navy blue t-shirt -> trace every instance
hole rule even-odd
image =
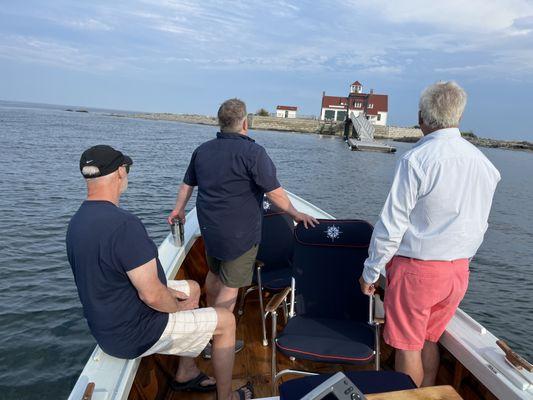
[[[218,132],[217,138],[204,143],[194,151],[183,181],[190,186],[198,186],[197,204],[197,215],[208,255],[223,260],[232,260],[242,255],[261,240],[262,203],[263,195],[280,187],[275,166],[263,147],[247,136],[236,133]]]
[[[84,201],[70,222],[66,238],[67,254],[74,276],[80,300],[91,332],[100,346],[106,353],[116,357],[129,359],[138,357],[152,346],[159,339],[165,328],[168,321],[168,314],[154,310],[141,301],[135,288],[126,273],[156,258],[159,281],[166,285],[166,277],[159,261],[157,247],[149,237],[139,218],[107,201]]]

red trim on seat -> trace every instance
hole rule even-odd
[[[335,356],[323,355],[315,353],[307,352],[299,350],[287,348],[280,345],[278,341],[276,341],[276,346],[284,350],[308,355],[320,358],[337,359],[352,361],[367,361],[373,358],[374,354],[370,355],[369,357],[363,358],[349,357],[339,356]]]
[[[368,248],[370,244],[371,243],[363,244],[344,245],[332,244],[319,244],[303,242],[304,241],[299,240],[297,236],[295,234],[295,240],[299,243],[306,246],[327,247],[351,248]]]
[[[263,217],[267,217],[279,215],[288,215],[288,213],[281,211],[277,212],[267,213],[263,213]]]

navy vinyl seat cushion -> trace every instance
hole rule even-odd
[[[408,375],[402,373],[390,371],[352,371],[343,373],[365,394],[380,393],[393,391],[415,389],[416,386]],[[332,376],[334,374],[322,374],[320,375],[312,376],[290,380],[282,384],[279,389],[280,396],[280,400],[292,400],[299,399]]]
[[[374,331],[366,322],[320,318],[310,318],[299,316],[291,318],[283,331],[278,337],[276,343],[279,350],[287,356],[321,362],[327,362],[351,364],[367,363],[374,358]]]
[[[261,270],[262,285],[265,290],[272,291],[279,291],[291,285],[292,269],[292,259],[294,240],[293,234],[294,228],[294,224],[292,218],[273,204],[265,197],[263,203],[262,239],[258,250],[257,259],[263,262],[264,266]],[[257,285],[257,271],[254,269],[253,283]]]
[[[291,285],[292,268],[288,267],[269,269],[268,267],[264,267],[261,271],[262,283],[263,288],[270,291],[280,291],[285,288]],[[254,273],[253,282],[257,285],[257,274],[255,270]]]

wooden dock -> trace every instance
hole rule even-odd
[[[374,141],[365,141],[353,139],[348,139],[348,145],[352,151],[370,151],[388,153],[395,153],[397,148]]]

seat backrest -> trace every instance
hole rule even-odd
[[[294,231],[295,243],[293,262],[293,276],[296,281],[296,314],[311,317],[368,321],[368,296],[362,294],[358,280],[363,270],[363,264],[368,255],[368,249],[373,229],[372,225],[362,220],[319,220],[320,224],[312,228],[305,229],[302,224],[298,224]]]
[[[278,208],[264,197],[263,206],[262,237],[258,252],[257,259],[265,263],[266,269],[270,270],[280,268],[291,267],[294,239],[293,234],[294,228],[294,224],[292,219],[289,215]]]

